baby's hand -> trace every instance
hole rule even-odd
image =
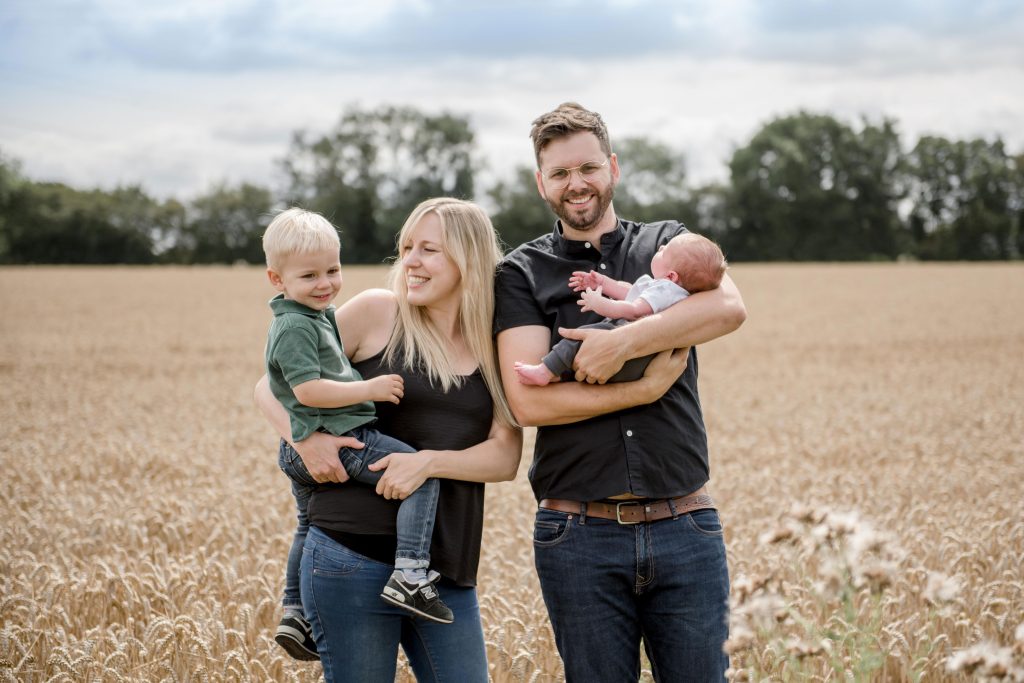
[[[581,307],[581,312],[596,311],[597,302],[602,301],[602,287],[598,286],[596,289],[588,288],[581,295],[581,299],[577,302]]]
[[[589,288],[596,289],[602,285],[604,276],[592,270],[588,272],[574,271],[569,280],[569,287],[574,291],[582,291]]]
[[[370,388],[370,400],[375,401],[386,401],[398,404],[400,400],[404,395],[404,379],[399,375],[393,374],[379,376],[366,381]]]

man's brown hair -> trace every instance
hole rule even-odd
[[[552,111],[541,115],[533,121],[530,135],[533,142],[536,160],[539,168],[539,154],[550,141],[583,131],[591,132],[596,136],[604,153],[611,156],[611,147],[606,126],[598,113],[590,111],[575,102],[565,102]]]

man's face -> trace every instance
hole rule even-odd
[[[582,233],[598,229],[603,233],[613,228],[614,214],[609,209],[620,173],[614,153],[608,158],[604,153],[596,136],[589,132],[579,132],[549,142],[539,154],[540,168],[536,174],[538,191],[562,222],[564,228]],[[547,177],[554,168],[573,169],[589,163],[604,164],[599,171],[587,176],[577,170],[571,170],[567,183],[558,183]]]

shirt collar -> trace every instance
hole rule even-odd
[[[285,299],[283,292],[274,297],[268,302],[274,315],[277,316],[287,313],[297,313],[311,317],[325,317],[328,310],[334,307],[333,305],[324,311],[317,311],[293,300]]]
[[[560,220],[556,220],[553,233],[556,249],[566,256],[588,256],[596,257],[600,254],[604,253],[621,242],[626,234],[621,220],[617,220],[613,230],[601,236],[599,248],[597,250],[591,240],[572,240],[564,237]]]

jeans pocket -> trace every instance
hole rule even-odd
[[[568,535],[571,524],[572,516],[568,514],[544,509],[539,509],[536,514],[534,532],[534,544],[538,546],[551,546],[562,542]]]
[[[357,571],[364,564],[362,556],[353,553],[343,546],[335,543],[330,545],[320,541],[311,542],[307,540],[307,547],[303,550],[310,554],[309,560],[311,569],[314,576],[326,577],[347,575]]]
[[[697,532],[705,535],[719,537],[723,535],[723,527],[719,515],[715,509],[696,510],[686,515],[692,529]]]

